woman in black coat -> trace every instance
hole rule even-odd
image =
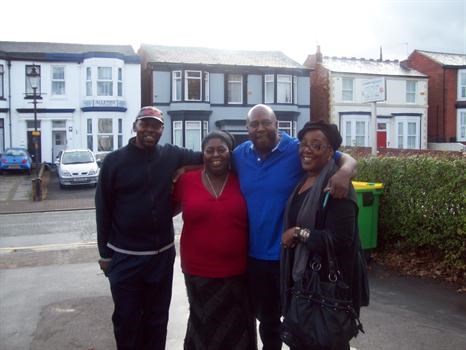
[[[326,281],[328,274],[326,251],[326,240],[333,244],[342,279],[347,286],[347,297],[352,300],[352,305],[357,316],[362,302],[360,285],[361,271],[365,266],[361,266],[360,243],[357,227],[357,217],[358,209],[354,189],[352,185],[346,198],[336,199],[328,195],[324,188],[328,180],[338,169],[333,160],[333,154],[340,146],[342,139],[335,125],[321,121],[307,123],[297,136],[300,141],[299,151],[302,166],[306,174],[302,181],[298,184],[288,201],[285,213],[285,231],[282,236],[282,257],[281,261],[282,297],[282,312],[286,315],[293,286],[303,276],[309,258],[318,255],[322,257],[321,279]],[[349,340],[331,346],[325,349],[334,350],[344,350],[349,349]],[[292,349],[305,349],[300,346]]]

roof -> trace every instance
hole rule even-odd
[[[174,63],[193,64],[216,65],[248,66],[263,67],[290,68],[295,68],[304,69],[306,68],[279,51],[257,51],[229,50],[195,47],[182,47],[166,46],[142,44],[140,51],[146,55],[148,62],[157,63]]]
[[[445,53],[425,51],[420,50],[416,50],[414,51],[418,52],[444,66],[466,66],[466,54],[461,54]]]
[[[137,56],[131,45],[108,45],[86,44],[57,43],[47,42],[24,42],[0,41],[0,57],[9,57],[26,59],[28,58],[48,60],[57,60],[61,58],[65,60],[79,60],[88,57],[96,56],[99,57],[107,57],[118,56],[129,59],[129,61],[134,61]]]
[[[324,56],[322,62],[323,66],[330,71],[335,72],[357,74],[392,76],[401,76],[424,77],[428,76],[415,70],[403,67],[398,60],[391,61],[389,60],[382,60],[358,58],[334,57],[330,57]]]

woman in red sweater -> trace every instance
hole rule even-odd
[[[180,245],[181,267],[184,274],[190,308],[186,337],[184,343],[184,350],[222,350],[231,349],[242,350],[257,349],[254,318],[251,312],[247,292],[245,276],[247,256],[248,231],[247,220],[247,207],[240,191],[239,183],[235,173],[230,170],[230,155],[233,148],[233,137],[223,131],[214,131],[205,137],[202,143],[204,169],[187,172],[177,181],[174,192],[174,205],[182,210],[184,223],[182,231]]]

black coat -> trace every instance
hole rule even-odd
[[[326,205],[324,206],[325,194],[321,188],[318,209],[316,213],[314,226],[308,239],[304,244],[309,250],[311,257],[315,252],[322,256],[323,261],[326,261],[324,240],[322,235],[327,235],[332,239],[335,249],[336,257],[344,280],[349,287],[355,311],[358,315],[360,306],[368,305],[368,288],[366,264],[362,254],[357,222],[358,209],[354,189],[351,187],[348,197],[343,199],[336,199],[329,196]],[[281,256],[281,278],[282,312],[286,311],[290,295],[289,290],[293,286],[292,273],[295,249],[282,247]],[[328,273],[324,265],[321,271],[321,278],[326,281]],[[284,230],[288,229],[291,225],[287,225],[288,219],[286,216]],[[296,226],[307,228],[304,224],[298,222]],[[290,200],[286,212],[289,212]],[[297,188],[301,187],[300,183]]]

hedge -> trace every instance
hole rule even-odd
[[[402,157],[367,157],[358,159],[358,181],[380,182],[384,184],[384,192],[380,199],[378,238],[378,245],[381,249],[420,250],[428,250],[439,256],[442,262],[451,269],[461,273],[466,272],[466,159],[462,157],[444,157],[424,155]]]

